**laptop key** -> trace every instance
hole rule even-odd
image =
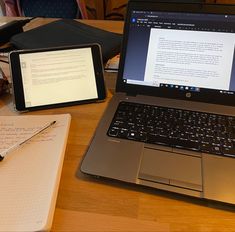
[[[147,137],[146,142],[154,144],[166,145],[170,145],[170,141],[169,138],[154,134],[148,134]]]
[[[224,148],[222,151],[224,155],[229,156],[235,157],[235,148]]]
[[[133,140],[137,139],[137,133],[138,135],[137,131],[130,131],[127,136],[129,139],[133,139]]]
[[[112,128],[108,131],[108,135],[114,137],[116,137],[118,134],[119,129],[117,128]]]
[[[109,136],[149,143],[154,144],[163,145],[196,151],[210,153],[218,155],[226,155],[233,156],[235,153],[235,117],[229,117],[221,115],[210,114],[201,112],[197,112],[164,107],[158,107],[150,105],[139,104],[127,102],[122,102],[116,113],[108,132]]]
[[[128,130],[126,129],[120,129],[118,133],[118,137],[123,138],[127,138],[128,132]]]
[[[199,143],[193,141],[187,140],[176,139],[172,139],[171,142],[172,146],[178,148],[183,148],[191,150],[199,151],[200,148]]]
[[[213,154],[221,155],[222,154],[222,150],[221,150],[220,146],[212,146],[212,150],[211,150]]]
[[[212,151],[211,146],[209,143],[202,143],[201,146],[201,150],[202,152],[211,153],[211,149]]]
[[[142,132],[138,133],[136,137],[139,141],[143,142],[146,141],[147,137],[145,132]]]

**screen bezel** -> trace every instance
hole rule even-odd
[[[197,92],[190,92],[190,94],[187,92],[174,89],[159,88],[134,84],[130,84],[123,82],[124,65],[125,61],[125,56],[127,49],[129,26],[131,18],[131,11],[134,10],[149,11],[176,12],[198,13],[225,14],[235,15],[235,5],[221,4],[190,3],[168,2],[138,1],[129,1],[125,25],[124,28],[124,34],[122,50],[120,59],[118,76],[116,84],[116,88],[117,92],[124,92],[131,96],[142,95],[155,96],[162,97],[178,99],[190,101],[204,102],[209,103],[227,105],[235,106],[235,94],[231,95],[220,94],[209,91],[205,93]]]
[[[9,54],[9,59],[13,88],[14,101],[15,107],[17,111],[28,111],[53,108],[69,106],[88,103],[101,101],[105,100],[106,96],[106,91],[104,77],[103,65],[100,45],[96,44],[85,44],[87,45],[66,46],[62,47],[58,47],[39,49],[31,49],[14,51]],[[30,53],[30,54],[42,52],[59,51],[63,50],[76,49],[81,49],[83,48],[90,48],[92,53],[92,57],[96,84],[97,94],[97,98],[86,99],[82,100],[77,100],[69,102],[64,102],[53,104],[39,105],[41,106],[26,107],[25,102],[23,86],[22,75],[20,65],[20,55]]]

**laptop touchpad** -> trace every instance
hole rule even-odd
[[[158,150],[148,148],[144,148],[143,157],[141,163],[139,175],[139,179],[147,180],[160,183],[177,186],[190,189],[202,191],[201,161],[201,157],[197,157],[176,153],[166,151]]]

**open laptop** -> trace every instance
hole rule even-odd
[[[164,3],[144,1],[129,1],[124,31],[123,49],[121,54],[120,65],[115,93],[104,114],[81,164],[81,172],[88,174],[105,177],[206,199],[235,204],[235,106],[235,60],[234,56],[235,34],[235,5],[211,5],[187,3]]]

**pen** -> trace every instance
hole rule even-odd
[[[43,131],[50,127],[54,124],[56,123],[56,121],[52,121],[36,131],[35,132],[35,133],[30,136],[22,141],[15,144],[10,147],[0,154],[0,161],[2,161],[7,154],[19,147],[28,141],[35,136],[39,134]]]

